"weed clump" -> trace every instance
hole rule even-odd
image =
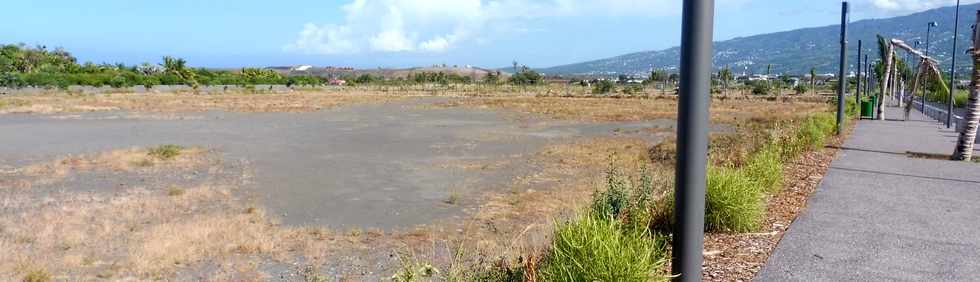
[[[783,183],[783,162],[777,146],[771,144],[764,147],[751,156],[744,167],[744,172],[749,178],[757,183],[764,192],[775,193],[779,191]]]
[[[747,174],[745,170],[734,168],[711,168],[708,172],[706,194],[705,228],[710,231],[723,231],[746,232],[757,229],[765,213],[765,194],[761,185]]]
[[[605,190],[594,193],[592,204],[584,214],[570,221],[556,223],[552,249],[542,262],[540,274],[544,281],[664,281],[668,277],[660,272],[665,261],[666,254],[663,237],[654,233],[651,227],[657,213],[659,202],[654,193],[656,185],[648,172],[643,170],[639,179],[632,179],[615,167],[607,172]]]
[[[540,274],[544,281],[666,281],[668,277],[659,272],[665,261],[662,241],[647,232],[635,232],[625,228],[619,221],[593,214],[586,214],[569,222],[557,224],[552,251],[543,263]]]
[[[162,160],[170,160],[175,158],[180,155],[184,148],[184,147],[177,145],[169,144],[162,145],[152,148],[150,148],[147,154],[148,156]]]
[[[52,281],[51,275],[45,269],[41,268],[33,268],[28,270],[24,276],[23,279],[24,282],[47,282]]]
[[[186,193],[186,190],[180,187],[175,186],[171,186],[173,187],[168,188],[167,193],[168,196],[175,197],[183,195]]]

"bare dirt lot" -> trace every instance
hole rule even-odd
[[[515,263],[526,250],[543,246],[554,218],[577,211],[597,187],[605,169],[614,166],[637,171],[644,166],[656,170],[648,149],[673,135],[672,111],[677,106],[672,99],[466,98],[310,94],[201,96],[168,94],[137,96],[118,94],[77,97],[52,96],[0,98],[0,199],[0,249],[9,251],[0,253],[0,281],[39,275],[68,280],[110,279],[221,280],[293,280],[328,279],[377,280],[388,276],[408,260],[429,261],[447,272],[465,264]],[[778,110],[750,106],[759,101],[716,101],[715,107],[716,132],[729,132],[742,119],[778,119],[823,109],[821,103],[779,103]],[[155,153],[164,143],[184,146],[175,157]]]

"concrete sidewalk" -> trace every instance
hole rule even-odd
[[[977,281],[980,277],[980,164],[937,160],[908,158],[907,151],[950,155],[954,149],[957,134],[918,112],[913,112],[911,121],[860,121],[845,143],[805,209],[785,234],[767,263],[756,277],[755,281]],[[901,118],[901,109],[889,108],[885,118]]]

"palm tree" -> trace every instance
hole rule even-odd
[[[721,69],[719,72],[719,77],[722,81],[723,88],[726,95],[729,86],[729,82],[732,78],[732,74],[730,69],[726,64],[726,67]]]
[[[978,125],[980,125],[980,93],[980,64],[980,50],[975,49],[980,46],[978,41],[980,33],[975,28],[974,33],[974,48],[970,50],[973,60],[973,70],[971,79],[970,92],[966,116],[964,117],[965,127],[959,136],[955,150],[952,158],[955,160],[967,161],[971,160],[978,129]],[[978,17],[976,26],[980,26],[980,15]]]
[[[190,85],[197,90],[198,84],[195,78],[194,72],[187,68],[185,59],[180,58],[176,58],[169,56],[163,57],[163,62],[164,70],[166,73],[174,75],[180,78],[181,80]]]
[[[882,78],[880,81],[880,86],[881,92],[879,93],[876,107],[877,117],[880,120],[884,120],[883,109],[884,101],[884,95],[891,92],[888,91],[888,83],[890,79],[890,71],[893,66],[893,62],[892,61],[894,54],[893,46],[881,35],[877,35],[879,46],[879,55],[884,63],[883,67]]]

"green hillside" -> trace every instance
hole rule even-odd
[[[737,73],[764,73],[768,64],[773,64],[774,73],[797,74],[808,73],[811,67],[815,67],[819,73],[833,73],[837,71],[839,51],[839,25],[834,25],[751,36],[716,42],[714,62],[715,67],[729,66]],[[951,61],[954,7],[945,7],[908,15],[884,19],[871,19],[852,22],[849,30],[850,52],[849,63],[855,64],[858,39],[864,41],[866,50],[876,52],[875,34],[909,41],[922,40],[924,49],[927,22],[938,21],[940,26],[932,31],[932,53],[948,69]],[[644,74],[653,69],[676,70],[679,60],[679,46],[665,50],[639,52],[598,60],[540,69],[545,74]],[[968,56],[963,53],[969,46],[971,28],[980,4],[962,5],[960,12],[960,21],[957,63],[959,72],[968,71],[970,65]]]

